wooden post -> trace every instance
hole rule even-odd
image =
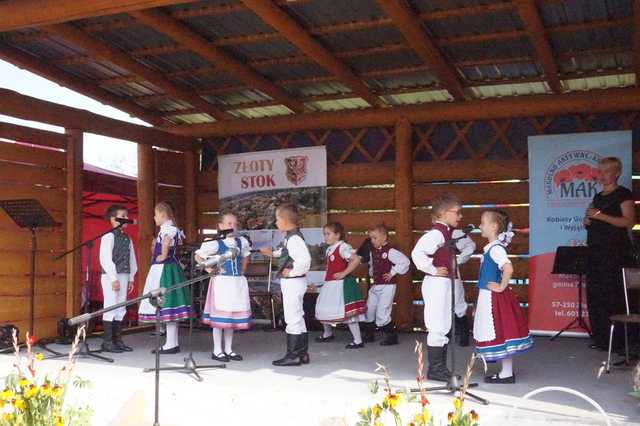
[[[66,249],[70,250],[80,244],[82,239],[82,193],[83,189],[82,182],[83,160],[83,131],[76,129],[66,129],[67,140],[66,153],[66,184],[67,188],[66,219]],[[80,294],[82,281],[81,264],[81,251],[76,251],[66,256],[66,317],[76,316],[80,311]]]
[[[187,242],[192,243],[197,242],[197,232],[198,228],[197,223],[196,185],[196,181],[198,169],[198,155],[196,151],[192,150],[184,151],[185,174],[184,179],[185,209],[185,221],[184,226]]]
[[[413,215],[412,211],[413,201],[412,134],[412,128],[410,122],[405,118],[400,118],[395,125],[395,152],[394,175],[394,195],[396,246],[403,254],[410,256],[413,244],[412,236],[413,222]],[[396,326],[400,329],[407,329],[411,327],[413,321],[412,286],[411,272],[398,278],[397,283],[395,317]]]
[[[151,245],[154,240],[155,234],[154,212],[155,202],[155,193],[156,183],[154,153],[153,146],[138,144],[138,175],[137,188],[138,210],[138,240],[137,244],[139,264],[138,272],[139,276],[139,290],[142,291],[146,277],[150,267]]]

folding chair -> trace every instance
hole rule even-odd
[[[608,353],[606,365],[606,373],[610,372],[613,336],[616,323],[622,323],[624,327],[625,347],[625,365],[630,365],[629,355],[628,334],[628,324],[640,324],[640,313],[631,313],[629,298],[630,297],[629,290],[640,290],[640,268],[623,268],[622,271],[624,291],[625,301],[625,307],[626,313],[622,314],[612,315],[610,318],[611,323],[608,349]],[[636,294],[631,296],[639,297]]]

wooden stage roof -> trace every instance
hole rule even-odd
[[[390,111],[422,111],[426,114],[455,106],[460,116],[470,109],[484,109],[482,100],[501,98],[505,110],[514,109],[503,100],[517,97],[524,105],[528,99],[549,104],[572,93],[635,86],[640,64],[640,11],[640,0],[243,0],[186,1],[182,0],[0,0],[0,58],[166,129],[191,137],[245,131],[247,120],[274,117],[284,131],[293,121],[291,116],[328,117],[322,125],[338,120],[346,109],[370,118],[354,124],[367,124],[395,114]],[[631,99],[620,108],[638,107],[638,101]],[[609,98],[613,103],[620,95],[615,91]],[[268,131],[268,123],[257,129]],[[581,110],[593,105],[581,103]]]

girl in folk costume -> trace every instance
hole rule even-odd
[[[166,202],[160,202],[155,207],[154,221],[161,228],[153,245],[152,265],[147,276],[144,289],[144,294],[162,287],[167,288],[186,280],[176,256],[176,247],[182,243],[182,231],[177,228],[174,212],[170,204]],[[189,288],[182,288],[164,295],[163,302],[160,307],[160,320],[166,324],[166,340],[160,351],[161,354],[174,354],[180,351],[178,340],[178,321],[189,318],[192,312]],[[156,308],[146,299],[141,302],[139,310],[139,322],[155,322]]]
[[[219,274],[210,280],[205,307],[202,317],[202,322],[212,327],[213,339],[212,359],[223,362],[243,360],[242,356],[232,350],[232,346],[234,330],[245,330],[249,328],[251,315],[249,292],[247,279],[243,276],[248,265],[250,252],[250,244],[246,238],[235,235],[238,225],[237,217],[231,213],[221,214],[218,226],[219,230],[233,230],[235,233],[230,233],[223,239],[204,242],[199,250],[195,252],[197,262],[202,262],[211,256],[224,254],[229,248],[237,248],[240,254],[234,259],[228,260],[219,267]],[[224,350],[222,343],[224,336]]]
[[[367,304],[366,321],[363,325],[365,329],[364,342],[370,342],[374,340],[375,327],[383,329],[385,338],[379,343],[383,346],[398,344],[398,337],[391,317],[396,287],[394,276],[408,272],[410,265],[409,258],[391,246],[388,241],[388,231],[383,224],[373,227],[369,232],[370,244],[365,242],[363,250],[357,252],[363,259],[370,258],[369,269],[369,274],[373,281],[368,294]]]
[[[346,349],[355,349],[364,347],[360,332],[359,321],[363,321],[366,310],[366,304],[355,279],[349,275],[360,263],[359,257],[352,255],[354,249],[343,241],[344,229],[340,223],[334,222],[323,226],[323,233],[325,241],[329,246],[326,251],[326,263],[325,282],[320,290],[316,306],[316,319],[323,323],[324,331],[321,336],[316,337],[316,342],[328,342],[334,339],[332,328],[332,324],[346,323],[353,336],[353,341],[346,345]]]
[[[515,295],[508,286],[513,272],[513,267],[507,255],[506,247],[513,237],[512,226],[506,213],[498,210],[489,210],[482,213],[480,228],[483,237],[487,238],[489,242],[484,248],[478,283],[479,291],[474,324],[474,336],[476,343],[476,352],[488,362],[502,360],[501,372],[485,377],[485,383],[515,383],[512,355],[530,350],[533,344],[522,309]]]
[[[133,287],[137,266],[133,243],[124,231],[127,224],[119,225],[117,218],[128,219],[128,212],[125,206],[114,204],[107,209],[105,217],[110,223],[113,231],[101,236],[99,258],[102,271],[101,282],[103,293],[103,307],[105,308],[125,301],[128,291]],[[113,352],[117,353],[134,350],[122,341],[122,320],[126,313],[126,307],[104,313],[102,317],[104,330],[102,348],[103,352]]]

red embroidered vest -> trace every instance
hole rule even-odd
[[[433,229],[440,231],[444,237],[444,244],[439,248],[436,251],[431,257],[433,258],[433,267],[446,267],[447,269],[451,269],[451,262],[449,250],[448,243],[452,238],[453,228],[441,223],[437,222],[433,225]]]
[[[335,280],[334,274],[344,271],[348,265],[348,261],[341,256],[340,251],[340,247],[342,246],[342,242],[336,246],[332,252],[327,255],[325,259],[326,263],[325,281]]]
[[[388,259],[389,251],[393,248],[388,243],[379,248],[372,247],[371,252],[371,258],[374,284],[378,285],[381,284],[394,284],[391,282],[386,282],[383,277],[383,275],[389,273],[393,267],[393,263]]]

